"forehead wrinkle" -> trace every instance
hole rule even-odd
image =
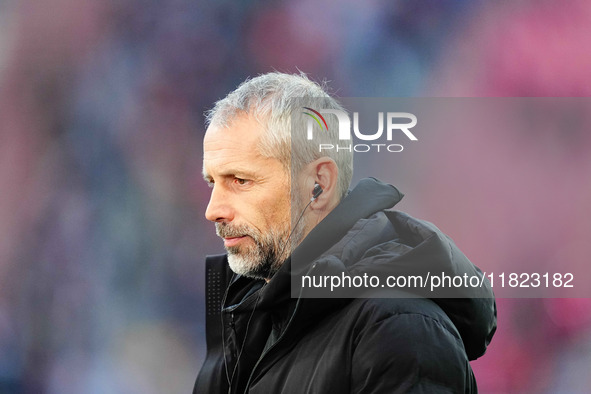
[[[264,170],[270,168],[270,163],[266,163],[268,159],[259,155],[255,158],[236,157],[236,155],[227,155],[227,157],[221,158],[210,158],[209,161],[205,159],[204,160],[202,172],[205,180],[208,181],[215,177],[223,177],[234,176],[254,178],[263,178]]]
[[[256,150],[251,151],[244,149],[228,147],[221,147],[218,149],[208,150],[204,152],[203,165],[203,171],[204,176],[211,176],[210,171],[220,174],[242,173],[246,172],[251,173],[259,173],[271,165],[270,160],[275,159],[263,156]]]
[[[204,161],[209,158],[213,158],[214,160],[219,157],[224,157],[224,155],[237,160],[241,157],[249,160],[262,158],[266,158],[266,156],[262,155],[259,148],[260,136],[252,141],[245,141],[245,139],[238,136],[225,135],[225,136],[216,138],[212,141],[208,137],[207,133],[204,142]],[[223,131],[216,131],[216,133],[223,133]]]

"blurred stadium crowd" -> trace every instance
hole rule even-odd
[[[327,79],[339,96],[588,96],[591,92],[591,53],[587,48],[591,33],[591,3],[584,1],[379,1],[193,1],[0,0],[0,393],[189,393],[204,356],[203,255],[223,251],[211,225],[202,217],[210,191],[201,179],[201,141],[204,132],[203,111],[246,78],[267,71],[306,72],[316,80]],[[492,174],[472,173],[452,150],[439,150],[419,159],[455,179],[434,172],[428,177],[405,181],[407,194],[420,195],[412,213],[433,221],[449,232],[479,266],[498,259],[507,262],[517,259],[551,264],[558,259],[589,261],[585,244],[591,235],[591,137],[585,132],[534,129],[530,135],[522,135],[503,161],[506,168],[489,168]],[[487,355],[473,364],[482,393],[539,392],[588,392],[591,387],[591,304],[588,299],[499,299],[499,329]],[[516,194],[534,189],[542,196],[524,211],[488,192]],[[458,146],[482,152],[505,135],[481,135],[476,130]],[[494,178],[494,171],[521,171],[531,180],[529,184]],[[487,164],[488,154],[473,154],[473,163]],[[519,230],[510,236],[500,230],[509,225]],[[449,203],[459,193],[466,199]],[[457,214],[470,208],[475,215]],[[484,235],[472,230],[485,227]]]

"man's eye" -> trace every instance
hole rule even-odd
[[[247,180],[240,178],[235,178],[235,182],[239,184],[240,185],[245,185],[247,182]]]

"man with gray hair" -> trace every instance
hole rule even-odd
[[[269,73],[246,81],[214,106],[207,116],[208,126],[204,140],[203,176],[212,189],[205,217],[215,223],[216,233],[223,239],[227,255],[209,256],[206,261],[207,318],[206,323],[208,353],[195,384],[194,393],[321,393],[476,392],[476,383],[468,361],[483,355],[496,327],[496,310],[492,292],[486,280],[480,288],[465,288],[444,298],[418,292],[390,289],[377,295],[367,292],[359,299],[340,291],[339,298],[326,298],[303,288],[292,298],[292,284],[303,272],[308,276],[342,275],[347,277],[373,274],[377,276],[424,275],[431,266],[450,276],[470,275],[482,278],[482,274],[437,227],[391,209],[403,196],[396,188],[372,178],[363,180],[348,193],[352,175],[352,152],[342,150],[319,152],[317,142],[337,141],[338,124],[334,116],[322,118],[325,128],[313,145],[294,124],[301,124],[314,109],[344,111],[337,101],[304,75]]]

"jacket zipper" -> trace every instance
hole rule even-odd
[[[229,326],[232,330],[233,333],[236,338],[238,334],[237,335],[235,320],[235,316],[234,311],[241,305],[237,304],[239,305],[235,305],[232,307],[226,308],[222,310],[222,314],[224,311],[230,313],[230,321]],[[232,384],[231,384],[233,379],[230,379],[229,384],[228,390],[228,394],[231,394],[232,390]],[[235,368],[237,368],[237,364],[239,361],[238,356],[239,355],[235,354],[233,355],[236,360]],[[222,305],[223,306],[225,302],[225,296]],[[226,350],[224,348],[223,351],[225,355]],[[227,365],[225,365],[225,368],[227,368]],[[246,340],[246,338],[243,339]]]
[[[258,367],[262,361],[265,356],[271,352],[284,337],[292,322],[294,317],[296,314],[300,304],[301,296],[303,289],[301,289],[293,312],[285,328],[278,339],[260,356],[255,365],[250,375],[244,390],[245,394],[248,392],[251,382]],[[315,269],[318,263],[313,263],[306,273],[307,276]]]

